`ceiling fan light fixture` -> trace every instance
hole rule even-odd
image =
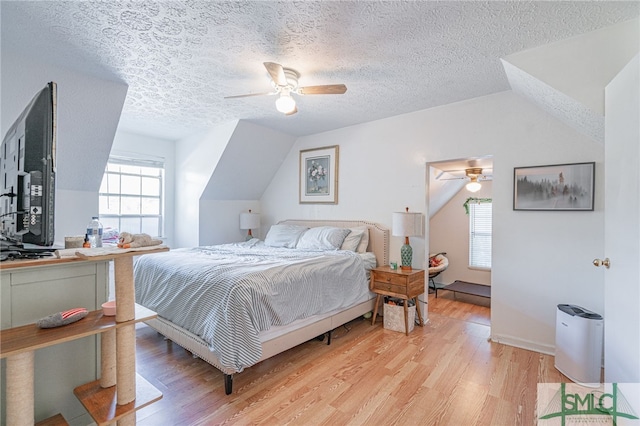
[[[296,104],[294,99],[287,93],[282,93],[276,101],[276,109],[280,112],[286,114],[293,112],[296,108]]]
[[[299,87],[298,82],[300,75],[296,70],[290,68],[286,68],[277,63],[271,62],[264,62],[263,64],[269,74],[273,91],[265,93],[252,93],[241,95],[225,96],[225,99],[241,98],[264,95],[280,95],[276,101],[276,109],[280,112],[286,115],[292,115],[298,112],[295,100],[291,96],[292,93],[299,95],[344,94],[348,88],[343,84],[334,84]]]
[[[478,180],[477,176],[471,176],[470,178],[470,182],[465,185],[466,189],[471,192],[474,193],[480,190],[481,189],[481,185],[478,181]]]

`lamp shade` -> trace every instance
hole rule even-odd
[[[394,212],[392,215],[392,235],[405,237],[416,236],[422,236],[422,214],[417,212]]]
[[[260,214],[250,212],[244,212],[240,213],[240,229],[245,230],[256,229],[260,228]]]

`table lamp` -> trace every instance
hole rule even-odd
[[[258,213],[254,213],[250,210],[247,212],[242,212],[240,215],[240,230],[249,230],[246,238],[247,241],[253,238],[252,229],[256,229],[260,228],[260,216]]]
[[[392,216],[392,236],[405,236],[405,243],[401,248],[401,269],[408,270],[412,270],[412,249],[409,243],[409,236],[422,236],[422,217],[421,213],[408,212],[408,206],[405,212],[394,212]]]

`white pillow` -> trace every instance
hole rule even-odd
[[[264,243],[268,246],[273,247],[295,248],[301,235],[309,228],[297,225],[278,224],[272,226],[266,235]]]
[[[351,232],[349,228],[341,228],[326,226],[309,228],[300,238],[297,244],[296,248],[300,249],[315,250],[336,250],[340,248],[347,235]]]
[[[362,238],[366,232],[368,236],[368,230],[366,226],[360,227],[350,228],[350,232],[345,239],[341,247],[341,250],[357,251],[357,249]]]
[[[357,253],[365,253],[367,252],[367,248],[369,244],[369,229],[365,227],[365,232],[364,232],[356,250]]]

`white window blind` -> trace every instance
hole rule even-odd
[[[469,215],[470,219],[469,228],[470,232],[469,239],[469,266],[471,267],[491,269],[492,231],[492,202],[469,203]]]
[[[145,233],[155,237],[163,236],[163,191],[164,161],[119,157],[121,156],[111,156],[106,167],[99,193],[99,215],[104,227],[109,227],[132,233]]]

